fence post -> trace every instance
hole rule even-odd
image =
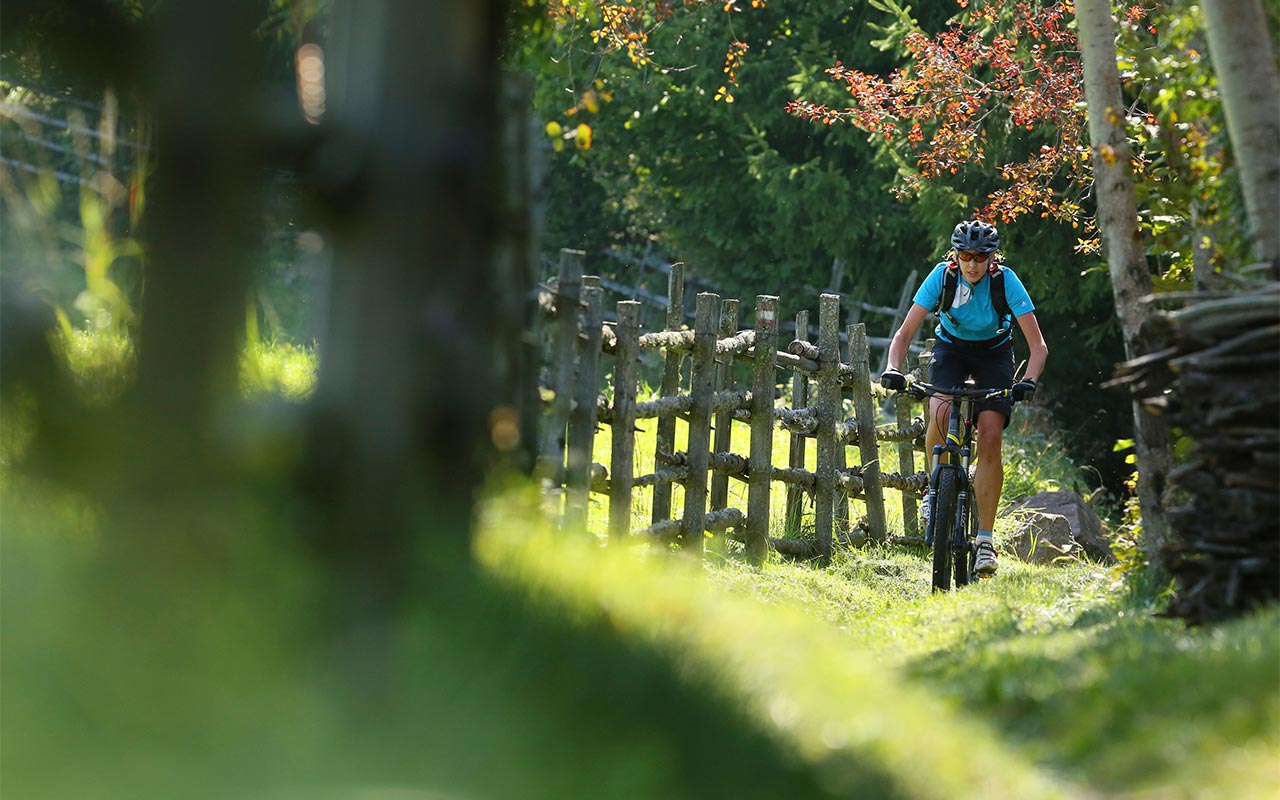
[[[620,301],[617,305],[617,316],[614,376],[614,400],[612,412],[612,447],[610,473],[610,539],[615,542],[626,540],[630,532],[631,503],[634,478],[634,439],[636,387],[638,367],[640,302],[635,301]]]
[[[803,490],[793,484],[788,484],[786,491],[786,511],[784,527],[787,535],[793,535],[799,530],[803,507]],[[794,368],[792,378],[792,408],[797,409],[806,407],[808,403],[808,381],[802,369]],[[793,433],[789,435],[790,443],[788,464],[790,468],[803,469],[805,465],[806,447],[807,437],[801,434]],[[796,314],[796,338],[808,342],[809,311],[803,310]]]
[[[836,532],[847,533],[851,531],[850,518],[850,492],[837,484],[834,497],[833,528]],[[847,469],[847,453],[849,442],[842,439],[837,442],[835,454],[835,465],[838,472]],[[844,414],[843,401],[837,405],[837,423],[844,423]],[[837,365],[841,362],[837,343]],[[852,346],[852,340],[847,341]]]
[[[916,373],[920,380],[928,380],[930,376],[930,366],[935,339],[931,338],[925,338],[924,349],[917,357],[917,362]],[[925,419],[926,425],[930,422],[929,417],[929,399],[926,398],[924,404],[924,411],[922,415]],[[926,465],[928,465],[928,457],[926,458]],[[932,454],[926,454],[927,457]]]
[[[841,406],[839,374],[839,329],[840,295],[823,293],[820,298],[819,314],[817,412],[817,459],[815,479],[815,526],[819,556],[822,563],[829,564],[831,556],[834,501],[834,489],[836,482],[836,449],[840,446],[836,439],[835,429]]]
[[[712,388],[715,372],[715,346],[719,327],[720,297],[712,293],[700,293],[697,297],[694,346],[692,361],[691,399],[687,451],[688,473],[685,484],[685,503],[682,521],[681,546],[687,551],[699,553],[703,551],[704,532],[707,503]]]
[[[551,388],[554,395],[540,450],[538,474],[541,479],[559,483],[565,461],[566,427],[570,411],[574,383],[575,365],[574,354],[579,326],[580,288],[585,252],[563,248],[560,252],[559,278],[555,301],[555,337],[552,353],[553,375]]]
[[[919,536],[918,513],[918,506],[915,493],[910,491],[901,491],[904,525],[904,535],[911,537]],[[911,440],[903,440],[898,443],[899,471],[904,477],[912,475],[916,472],[914,459],[915,443]],[[914,403],[910,397],[900,393],[896,399],[896,420],[899,428],[905,428],[913,422],[911,412]]]
[[[928,380],[929,374],[929,367],[932,356],[932,352],[935,341],[933,338],[926,338],[923,352],[918,355],[918,367],[919,373],[923,380]]]
[[[714,421],[714,452],[729,452],[732,446],[731,441],[733,417],[733,409],[727,409],[716,415]],[[735,299],[723,299],[721,305],[720,338],[728,338],[737,333],[739,310],[739,301]],[[710,476],[710,510],[717,510],[727,507],[729,475],[717,471]],[[716,391],[730,389],[735,355],[727,353],[718,359],[715,383]]]
[[[748,503],[746,530],[746,551],[750,562],[758,565],[764,561],[769,548],[770,502],[772,478],[772,461],[774,418],[775,369],[777,358],[777,296],[759,295],[757,299],[754,347],[752,395],[750,418],[750,436]]]
[[[863,484],[863,498],[867,511],[870,539],[883,541],[886,534],[883,491],[880,476],[879,449],[876,428],[876,407],[871,393],[869,355],[865,324],[860,323],[849,328],[850,363],[854,374],[853,395],[861,460],[861,472]]]
[[[578,339],[578,374],[575,395],[575,405],[569,417],[566,479],[567,491],[564,525],[565,529],[574,532],[586,532],[589,492],[589,474],[597,416],[598,369],[601,346],[603,314],[603,293],[597,276],[584,276],[582,280],[582,296],[586,307],[583,336]]]
[[[677,263],[671,265],[668,277],[668,299],[665,329],[671,331],[679,331],[683,325],[684,293],[684,264]],[[659,397],[666,397],[678,394],[680,387],[680,372],[684,354],[682,350],[671,348],[667,350]],[[674,453],[675,447],[676,417],[664,415],[657,420],[655,450],[655,465],[659,463],[656,453]],[[673,486],[669,483],[661,482],[654,485],[652,500],[652,522],[656,523],[670,518]]]
[[[909,536],[920,536],[920,528],[919,505],[916,501],[914,492],[903,492],[902,498],[902,532]],[[913,475],[915,471],[915,441],[907,439],[897,443],[897,461],[902,475]],[[897,406],[897,426],[902,429],[911,424],[911,410],[916,404],[907,394],[900,393],[896,400]],[[928,369],[928,365],[923,362],[915,370],[911,370],[911,353],[908,352],[900,366],[903,371],[919,373],[919,369]],[[929,415],[926,410],[921,416],[927,425]],[[924,400],[924,407],[928,408],[928,399]],[[924,456],[924,462],[928,463],[930,457]]]

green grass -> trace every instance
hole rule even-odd
[[[554,536],[526,492],[504,492],[483,503],[475,553],[485,576],[477,586],[411,608],[391,631],[400,643],[393,710],[376,720],[352,719],[324,663],[361,663],[360,641],[316,644],[325,584],[280,511],[258,493],[221,489],[197,504],[142,497],[126,513],[12,470],[11,457],[25,447],[8,405],[0,499],[4,609],[4,769],[6,789],[30,797],[168,797],[196,793],[213,797],[453,796],[554,798],[623,797],[1180,797],[1268,798],[1280,795],[1280,609],[1269,608],[1232,623],[1194,630],[1157,616],[1156,597],[1117,571],[1081,562],[1043,568],[1004,559],[999,576],[951,594],[933,595],[924,552],[882,545],[837,552],[828,568],[771,559],[762,567],[749,566],[735,546],[696,561],[654,546],[600,547],[601,538]],[[246,353],[242,388],[248,396],[304,398],[314,384],[314,355],[306,349],[261,347]],[[1035,490],[1076,479],[1073,465],[1052,457],[1051,433],[1010,428],[1008,471]],[[129,350],[118,343],[78,342],[68,357],[89,392],[109,396],[128,375]],[[640,491],[633,506],[633,528],[649,524],[649,491]],[[637,447],[637,475],[653,469],[650,433]],[[589,524],[602,533],[608,504],[593,497]],[[730,480],[730,503],[745,510],[746,484]],[[604,426],[594,459],[608,464],[609,429]],[[734,424],[734,451],[747,453],[747,427]],[[887,503],[890,531],[901,529],[900,503]],[[782,463],[788,435],[777,431],[774,462]],[[882,455],[896,472],[896,447]]]
[[[736,545],[727,544],[706,560],[703,591],[727,594],[761,609],[802,615],[806,632],[782,644],[756,641],[762,653],[842,647],[875,665],[887,681],[922,689],[960,717],[975,720],[1006,751],[1000,757],[1066,780],[1067,786],[1091,793],[1149,793],[1153,796],[1268,797],[1280,792],[1280,616],[1276,609],[1216,629],[1188,631],[1180,622],[1159,618],[1154,590],[1118,571],[1082,562],[1043,568],[1004,558],[998,578],[946,596],[931,595],[926,553],[886,546],[839,552],[829,568],[789,563],[774,555],[763,569],[746,566]],[[1006,483],[1002,506],[1031,493],[1084,484],[1044,419],[1027,414],[1006,431]],[[636,475],[653,470],[653,419],[637,423]],[[650,523],[651,490],[638,490],[632,505],[632,527],[639,530]],[[601,534],[607,526],[608,499],[593,495],[588,527]],[[900,494],[886,491],[886,513],[890,533],[902,531]],[[781,536],[785,487],[774,484],[770,532]],[[608,465],[611,430],[605,426],[596,440],[595,460]],[[746,511],[746,484],[730,480],[730,505]],[[689,633],[667,643],[679,651],[711,646]],[[748,426],[733,424],[734,452],[748,453]],[[775,463],[785,463],[788,434],[775,430]],[[886,470],[899,471],[895,445],[885,445],[880,455]],[[675,612],[683,620],[707,613],[693,600]],[[857,716],[873,698],[853,697],[846,713]],[[601,587],[596,601],[613,608],[615,590]],[[830,685],[845,679],[836,675],[810,675],[808,679]],[[682,513],[682,492],[674,488],[673,515]],[[682,449],[688,426],[678,425],[676,449]],[[828,711],[817,708],[811,726],[823,725]],[[920,743],[933,740],[924,726],[916,734]],[[661,624],[638,618],[633,624],[642,629]],[[808,469],[814,469],[814,446],[809,444]],[[1001,519],[997,537],[1014,522]],[[752,624],[734,633],[749,639]],[[852,517],[865,512],[855,499]],[[538,582],[539,591],[556,582]]]
[[[300,401],[309,398],[315,387],[317,365],[315,348],[298,345],[263,341],[254,341],[244,348],[240,361],[240,381],[242,393],[247,397],[259,397],[279,396],[292,401]]]
[[[655,641],[689,670],[710,675],[767,730],[825,770],[835,763],[873,761],[895,778],[908,796],[1090,796],[1134,793],[1157,797],[1270,797],[1280,790],[1280,615],[1275,608],[1218,629],[1187,631],[1180,622],[1156,618],[1152,601],[1135,596],[1110,571],[1084,563],[1047,568],[1005,561],[998,577],[948,595],[932,595],[924,554],[886,547],[839,551],[829,569],[777,561],[755,569],[734,556],[697,565],[648,547],[608,551],[509,535],[495,535],[481,549],[485,561],[538,594],[554,594],[605,616],[625,635]]]
[[[132,340],[124,333],[112,330],[94,331],[81,329],[63,328],[54,341],[61,345],[54,350],[61,354],[68,371],[85,401],[91,405],[100,405],[115,399],[126,389],[133,377],[135,368],[135,352]]]
[[[779,563],[759,572],[741,567],[713,570],[716,580],[734,591],[778,606],[799,605],[900,674],[987,721],[1030,760],[1106,791],[1191,788],[1221,781],[1234,789],[1224,796],[1248,796],[1250,784],[1278,787],[1274,757],[1280,754],[1280,616],[1276,610],[1212,631],[1187,631],[1181,622],[1156,618],[1154,604],[1134,597],[1106,571],[1084,564],[1047,568],[1005,560],[998,577],[945,597],[928,594],[928,570],[922,555],[874,550],[842,553],[829,571]],[[1215,774],[1216,766],[1249,753],[1273,757],[1270,772],[1264,760],[1244,775]]]

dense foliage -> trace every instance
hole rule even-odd
[[[670,17],[647,38],[653,54],[639,65],[621,53],[604,51],[592,39],[592,22],[573,20],[523,40],[510,64],[533,72],[536,83],[535,115],[568,134],[583,123],[591,127],[590,148],[568,147],[551,154],[546,249],[579,245],[590,252],[619,242],[642,246],[650,241],[732,295],[779,293],[786,309],[810,303],[827,282],[835,257],[848,265],[844,289],[859,297],[895,302],[904,277],[934,255],[938,230],[921,235],[922,224],[912,209],[885,192],[893,167],[876,164],[876,145],[854,131],[816,128],[787,117],[785,107],[798,93],[825,86],[819,67],[844,43],[851,43],[863,57],[888,69],[893,61],[866,41],[867,24],[879,16],[867,7],[840,8],[814,4],[794,8],[778,4],[737,14],[702,5]],[[956,205],[945,217],[964,212]]]

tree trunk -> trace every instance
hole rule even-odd
[[[1239,166],[1255,257],[1280,269],[1280,81],[1261,0],[1204,0],[1203,4],[1210,52],[1218,81],[1230,138]]]
[[[337,40],[330,44],[327,160],[318,164],[316,178],[330,214],[335,260],[312,425],[309,485],[319,518],[320,552],[345,588],[339,611],[355,629],[372,630],[393,620],[409,586],[442,585],[468,568],[473,496],[481,478],[488,419],[496,394],[494,287],[491,243],[502,193],[496,184],[499,125],[496,120],[497,55],[501,18],[498,2],[382,0],[343,3],[334,11]]]
[[[203,464],[216,404],[235,396],[238,350],[251,264],[261,240],[260,169],[260,130],[254,105],[245,100],[245,87],[257,85],[259,58],[252,33],[260,20],[260,8],[245,0],[221,4],[171,4],[160,9],[150,27],[146,89],[160,135],[145,224],[148,259],[138,341],[138,374],[130,408],[138,424],[135,469],[170,483],[190,475]]]
[[[1129,169],[1131,156],[1123,127],[1124,110],[1115,47],[1115,26],[1108,0],[1077,0],[1076,6],[1083,65],[1099,222],[1128,359],[1149,351],[1142,338],[1142,327],[1151,313],[1139,300],[1153,290],[1144,251],[1138,240],[1138,223],[1134,185]],[[1138,470],[1138,497],[1142,513],[1144,546],[1149,555],[1157,552],[1167,539],[1168,527],[1162,496],[1172,461],[1168,423],[1133,403]]]

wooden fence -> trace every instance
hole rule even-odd
[[[927,487],[927,473],[916,470],[916,454],[925,426],[909,397],[895,398],[897,423],[877,427],[876,395],[883,393],[872,380],[865,324],[847,326],[848,359],[841,361],[840,296],[820,295],[816,343],[810,342],[808,311],[799,312],[794,325],[800,336],[778,350],[777,296],[757,296],[753,329],[738,330],[739,302],[707,292],[697,294],[693,329],[685,329],[683,271],[678,264],[670,269],[666,329],[642,334],[640,301],[618,301],[614,326],[604,325],[603,290],[597,277],[582,275],[582,252],[562,250],[551,320],[549,386],[553,393],[539,450],[538,473],[547,487],[564,493],[564,526],[584,530],[591,491],[609,496],[608,532],[612,541],[647,535],[698,552],[704,547],[704,530],[744,542],[749,558],[759,563],[771,547],[788,555],[829,560],[834,539],[861,541],[886,539],[884,489],[900,491],[906,537],[917,537],[917,500]],[[805,495],[813,499],[814,538],[770,537],[772,483],[786,483],[785,530],[798,532]],[[666,358],[657,399],[637,402],[639,355],[649,348],[661,348]],[[635,428],[637,420],[657,418],[654,473],[635,476]],[[644,487],[653,491],[651,525],[637,532],[631,528],[633,493]],[[612,425],[612,448],[609,466],[591,463],[596,425]],[[747,456],[729,452],[730,430],[734,421],[750,425],[750,448]],[[791,433],[787,465],[773,464],[773,431],[777,423]],[[790,371],[792,407],[775,407],[778,370]],[[747,483],[747,511],[728,507],[729,478]],[[880,469],[879,442],[897,442],[898,472]],[[612,403],[598,393],[604,356],[612,357]],[[738,386],[733,378],[735,359],[752,364],[750,387]],[[686,450],[675,451],[675,424],[678,416],[689,423]],[[865,523],[851,525],[849,499],[858,497],[866,508]],[[685,488],[681,516],[672,518],[672,484]],[[809,440],[816,446],[816,470],[804,469]],[[848,466],[845,455],[850,445],[859,448],[858,466]],[[682,386],[682,361],[690,360],[688,386]],[[845,395],[850,396],[855,416],[844,418]]]
[[[668,262],[650,253],[633,253],[610,248],[600,251],[602,255],[624,267],[633,277],[627,279],[599,277],[600,286],[605,290],[605,296],[639,301],[642,305],[641,319],[642,327],[654,319],[665,319],[671,307],[671,299],[649,288],[650,283],[657,281],[670,284],[671,270],[683,266]],[[864,313],[882,316],[885,321],[884,330],[895,330],[910,306],[918,281],[918,272],[913,270],[904,282],[897,307],[884,306],[862,301],[847,301],[847,322],[857,323]],[[691,324],[695,318],[694,304],[688,294],[690,288],[716,292],[716,287],[705,281],[689,281],[686,276],[684,280],[685,295],[681,307],[681,323]],[[548,297],[557,291],[559,265],[544,257],[541,261],[541,281],[539,291]],[[889,337],[868,337],[868,344],[880,353],[881,373],[887,364]],[[783,337],[797,338],[796,322],[786,320],[779,323],[778,332]],[[833,283],[838,285],[843,263],[837,258],[833,267]],[[608,322],[617,322],[614,313],[606,304],[604,319]],[[666,321],[667,330],[679,329],[679,325]],[[806,329],[806,336],[816,335],[816,327]],[[839,335],[844,345],[846,334],[843,330]],[[919,353],[919,347],[913,347],[913,353]],[[838,288],[828,290],[838,294]]]

